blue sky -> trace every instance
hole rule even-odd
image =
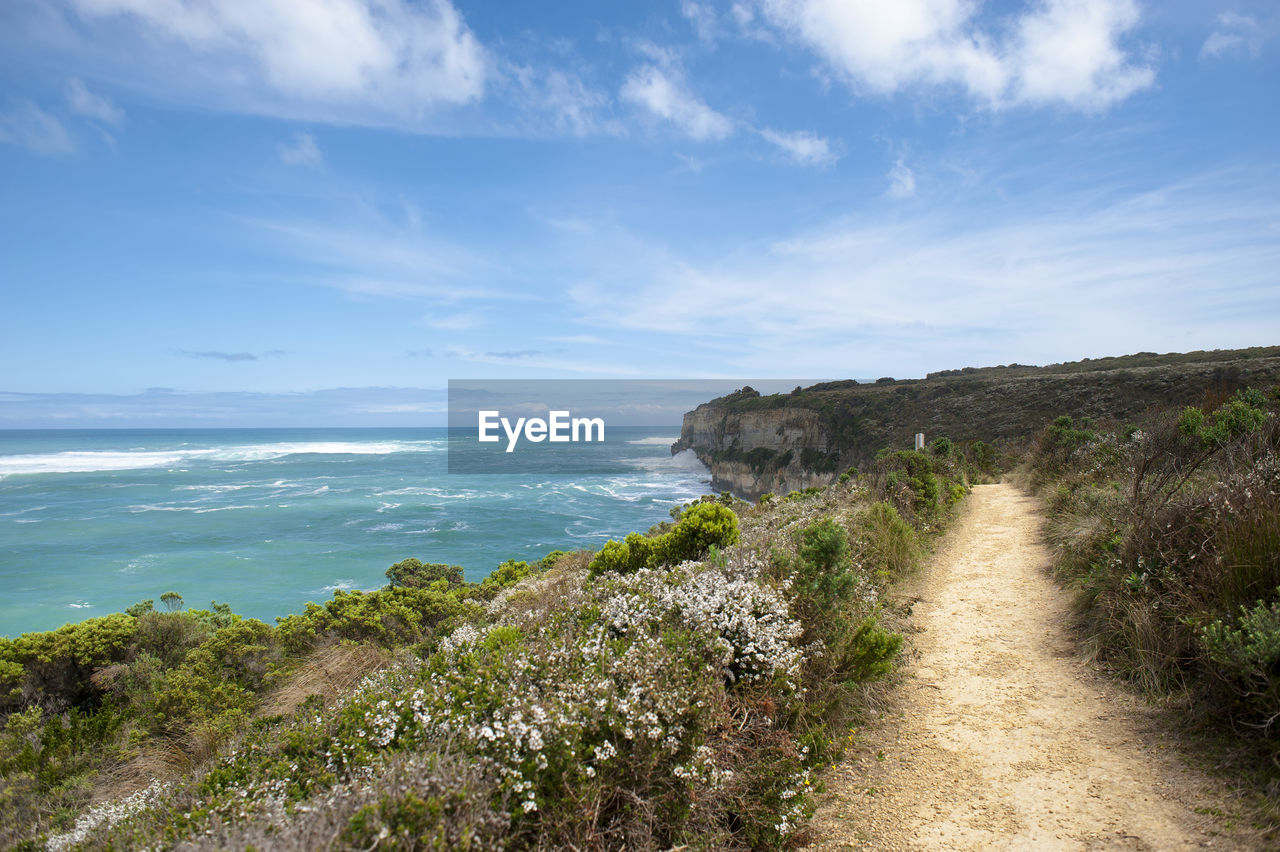
[[[295,0],[9,0],[0,7],[0,425],[65,425],[164,422],[173,401],[310,399],[316,419],[414,414],[414,393],[374,389],[441,388],[449,378],[907,377],[971,364],[1044,363],[1128,352],[1226,348],[1280,343],[1280,177],[1277,173],[1280,13],[1272,2],[1138,2],[1134,0],[900,0],[896,3],[775,0],[625,4]]]

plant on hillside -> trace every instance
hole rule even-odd
[[[1227,722],[1270,753],[1279,755],[1280,640],[1276,619],[1280,606],[1280,427],[1276,396],[1244,389],[1196,407],[1154,413],[1139,423],[1112,432],[1081,428],[1061,417],[1046,429],[1030,459],[1033,480],[1042,485],[1050,510],[1050,537],[1059,549],[1059,571],[1076,586],[1082,622],[1100,656],[1120,673],[1158,695],[1179,699],[1202,718]]]

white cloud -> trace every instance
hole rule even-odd
[[[695,2],[691,0],[683,0],[681,7],[681,13],[689,22],[700,41],[708,43],[715,41],[718,34],[718,24],[716,10],[711,4]]]
[[[452,319],[440,320],[456,330],[479,323],[479,316],[466,313],[473,304],[488,302],[529,302],[535,297],[501,283],[511,273],[489,254],[479,253],[435,235],[415,223],[412,210],[393,219],[372,206],[356,204],[353,211],[325,220],[279,220],[249,219],[242,221],[264,248],[296,264],[298,282],[333,289],[357,300],[393,300],[422,306],[438,318],[448,311]]]
[[[67,88],[68,105],[73,113],[89,118],[96,119],[110,125],[120,125],[124,119],[124,112],[113,104],[109,99],[92,93],[80,79],[74,77],[68,81]]]
[[[905,163],[905,158],[899,158],[889,172],[888,176],[890,184],[886,194],[891,198],[902,199],[914,196],[916,191],[916,181],[914,173]]]
[[[292,143],[278,146],[278,153],[281,161],[288,165],[295,165],[313,168],[320,168],[323,164],[323,156],[314,139],[309,133],[301,132],[296,134]]]
[[[788,155],[793,161],[805,165],[830,165],[840,158],[828,140],[808,131],[787,132],[771,130],[767,128],[760,131],[760,135]]]
[[[697,141],[724,139],[733,133],[734,125],[732,120],[712,109],[689,90],[682,77],[674,71],[662,69],[654,65],[646,65],[633,71],[622,87],[621,97],[670,122],[684,134]]]
[[[510,70],[510,76],[515,81],[516,99],[526,112],[534,117],[536,125],[550,125],[556,132],[582,137],[597,133],[618,134],[622,131],[621,125],[609,115],[610,98],[606,93],[590,85],[577,73],[555,68],[520,67]]]
[[[1021,18],[1012,61],[1014,69],[1013,99],[1018,102],[1039,103],[1061,102],[1083,109],[1099,109],[1124,99],[1136,91],[1151,86],[1155,72],[1149,67],[1132,65],[1117,43],[1120,36],[1137,25],[1140,15],[1134,0],[1049,0],[1043,6]]]
[[[1117,42],[1138,24],[1139,12],[1134,0],[1038,0],[1010,19],[1010,27],[982,29],[976,20],[981,4],[970,0],[896,0],[892,4],[871,0],[760,0],[765,17],[775,26],[818,53],[857,90],[886,96],[908,88],[937,86],[955,88],[994,108],[1017,104],[1059,103],[1085,110],[1102,109],[1153,83],[1153,69],[1133,63]]]
[[[1280,245],[1273,238],[1280,205],[1265,185],[1253,185],[1248,175],[1209,174],[1193,181],[1102,201],[1093,189],[1062,197],[1043,212],[1010,214],[999,204],[980,209],[959,201],[894,221],[885,214],[834,222],[757,251],[735,252],[718,261],[692,260],[661,245],[602,245],[591,282],[570,289],[580,322],[663,335],[674,342],[693,335],[699,346],[722,343],[735,348],[715,356],[712,363],[740,374],[845,376],[886,364],[916,373],[956,364],[957,352],[993,351],[991,364],[1023,359],[1042,363],[1083,354],[1238,346],[1270,339],[1280,307]],[[620,288],[631,294],[627,304],[645,304],[645,311],[628,311],[615,300]]]
[[[586,345],[610,345],[608,341],[596,335],[586,334],[578,334],[576,335],[550,336],[543,339],[556,342]]]
[[[1262,28],[1254,18],[1231,12],[1219,14],[1217,20],[1218,28],[1206,39],[1200,51],[1201,57],[1221,58],[1230,54],[1242,54],[1254,59],[1260,55],[1265,36]]]
[[[477,328],[485,324],[485,318],[477,312],[463,312],[453,314],[433,313],[423,317],[422,322],[425,326],[448,331],[465,331]]]
[[[354,121],[403,121],[419,119],[432,107],[470,103],[483,95],[487,66],[485,52],[449,0],[328,0],[318,3],[300,3],[289,0],[257,0],[251,3],[213,0],[66,0],[83,19],[115,38],[121,59],[147,75],[146,83],[181,98],[213,93],[216,106],[329,120]]]
[[[0,142],[22,147],[42,155],[58,155],[69,154],[75,151],[75,144],[60,120],[29,101],[23,100],[8,110],[0,111]]]
[[[535,350],[487,352],[460,346],[450,346],[447,351],[447,356],[473,363],[493,365],[509,369],[516,368],[547,371],[559,371],[581,374],[612,376],[637,376],[644,372],[633,364],[611,363],[552,357],[545,357],[553,354]]]

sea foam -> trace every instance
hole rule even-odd
[[[20,474],[81,473],[158,468],[178,468],[193,465],[208,466],[216,464],[261,461],[306,454],[329,455],[388,455],[402,453],[428,453],[444,451],[445,443],[438,441],[385,441],[353,442],[347,441],[289,442],[210,448],[182,448],[158,451],[147,450],[109,451],[72,451],[53,453],[0,456],[0,476]]]

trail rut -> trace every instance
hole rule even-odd
[[[1042,543],[1036,502],[1010,484],[977,486],[961,516],[918,583],[913,619],[921,631],[913,639],[916,655],[890,702],[894,708],[860,734],[846,761],[828,774],[828,792],[814,819],[809,849],[915,850],[1256,849],[1247,836],[1226,829],[1222,789],[1184,766],[1174,753],[1174,743],[1158,713],[1095,674],[1081,657],[1065,627],[1069,611],[1066,596],[1048,576],[1049,552]]]

